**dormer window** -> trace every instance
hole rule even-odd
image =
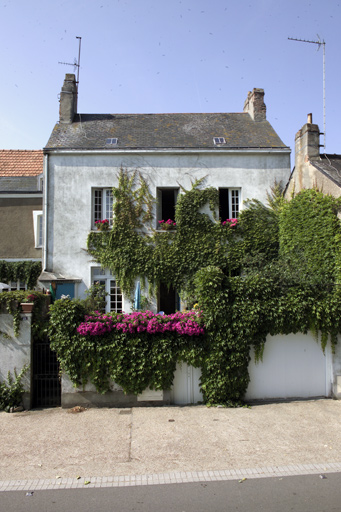
[[[114,146],[112,145],[117,145],[118,141],[118,139],[116,138],[107,138],[106,141],[106,145],[109,145]]]
[[[214,137],[213,140],[214,144],[217,145],[226,144],[225,138],[223,137]]]

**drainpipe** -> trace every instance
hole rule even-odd
[[[48,157],[47,153],[44,157],[44,175],[43,188],[44,186],[43,195],[44,199],[43,208],[44,230],[44,242],[43,263],[43,270],[46,271],[47,263],[47,257],[48,227],[48,172]]]

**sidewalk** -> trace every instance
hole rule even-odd
[[[0,490],[67,487],[127,485],[220,479],[237,479],[275,475],[321,473],[341,470],[341,401],[326,400],[255,405],[248,409],[207,408],[202,406],[119,409],[90,409],[75,414],[64,409],[35,410],[12,414],[0,413]]]

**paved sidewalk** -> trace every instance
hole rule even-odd
[[[12,414],[0,413],[0,491],[120,486],[237,479],[275,476],[279,477],[298,474],[322,474],[341,471],[341,402],[332,400],[314,400],[284,403],[256,405],[249,408],[236,409],[210,408],[203,406],[120,409],[91,409],[76,413],[61,409],[35,410]]]

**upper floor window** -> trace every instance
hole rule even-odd
[[[165,222],[170,219],[170,220],[175,221],[175,207],[177,199],[179,192],[179,187],[175,188],[157,188],[157,221],[164,220]]]
[[[41,248],[43,244],[43,212],[41,211],[33,211],[33,222],[34,232],[35,248]]]
[[[219,188],[219,215],[220,219],[224,221],[229,218],[238,218],[240,209],[241,196],[241,192],[240,188]]]
[[[92,227],[96,227],[95,226],[96,221],[107,219],[109,221],[109,225],[112,225],[113,219],[113,199],[112,188],[97,188],[93,190],[93,196],[92,200],[93,208],[92,223]]]

